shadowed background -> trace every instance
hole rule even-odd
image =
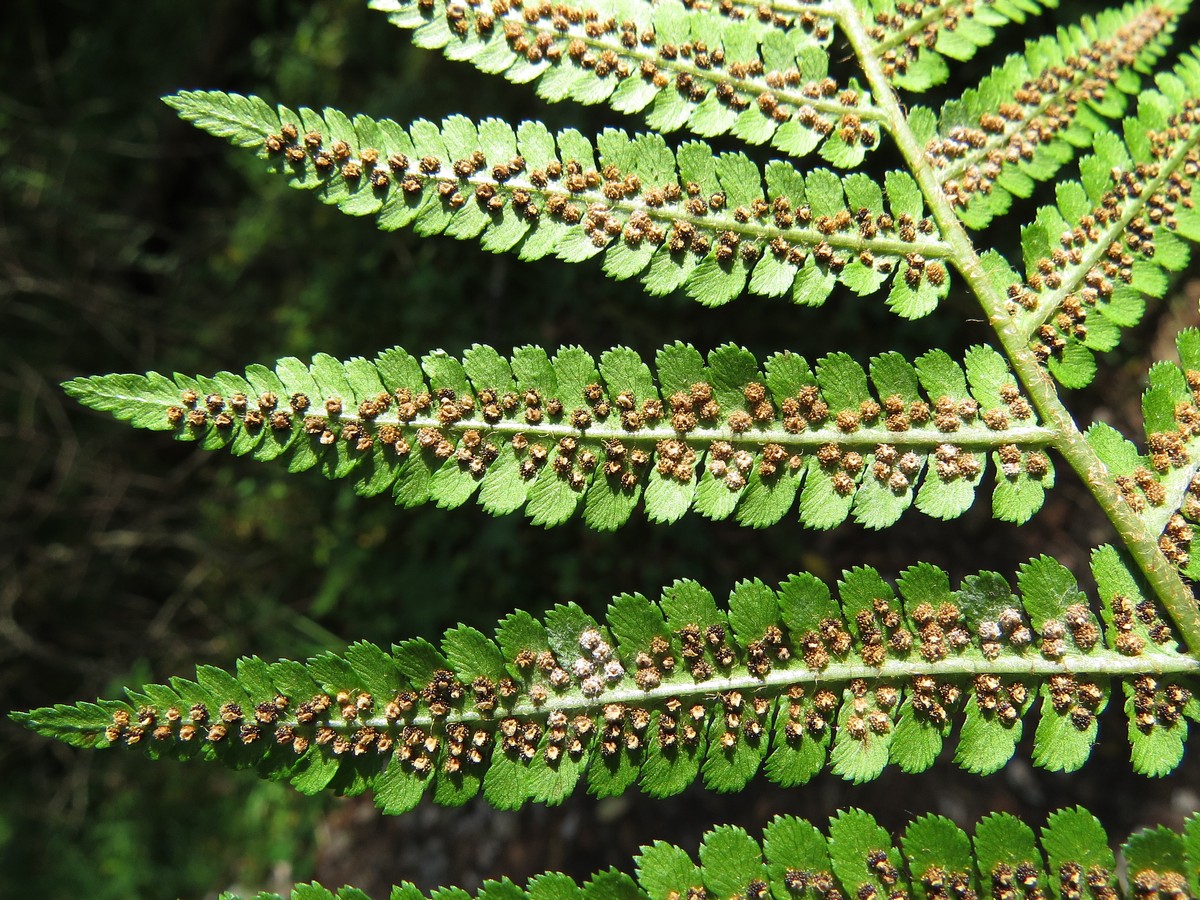
[[[214,0],[201,4],[14,0],[0,35],[0,629],[0,706],[4,711],[117,693],[122,686],[191,672],[198,662],[229,667],[240,654],[301,657],[363,637],[386,644],[464,622],[488,632],[505,612],[573,599],[598,616],[614,592],[656,592],[676,577],[696,577],[722,598],[741,577],[775,582],[802,569],[833,579],[844,566],[869,563],[888,576],[921,559],[945,566],[955,580],[984,566],[1009,575],[1030,555],[1048,551],[1086,579],[1087,550],[1112,535],[1068,472],[1027,529],[991,522],[985,488],[974,511],[948,525],[909,511],[900,527],[878,535],[851,524],[829,535],[806,532],[791,520],[761,533],[691,515],[676,527],[650,527],[638,513],[618,534],[594,534],[576,520],[547,533],[516,516],[496,520],[474,507],[398,511],[387,498],[355,499],[350,485],[199,451],[75,407],[56,386],[74,375],[116,371],[210,372],[323,351],[345,359],[400,344],[417,355],[438,347],[580,344],[593,353],[621,343],[650,356],[667,341],[688,340],[704,351],[733,340],[761,355],[788,348],[810,357],[844,349],[863,362],[879,351],[961,350],[988,337],[976,309],[954,294],[936,317],[914,325],[896,321],[879,300],[836,295],[817,311],[753,297],[707,311],[679,296],[658,300],[602,277],[598,260],[574,267],[548,259],[533,266],[446,238],[381,233],[262,176],[255,161],[179,122],[156,98],[181,88],[216,88],[406,121],[456,114],[543,119],[553,128],[643,127],[602,109],[542,105],[531,92],[417,49],[361,0]],[[400,819],[381,818],[368,799],[301,798],[287,788],[208,766],[148,763],[137,753],[80,753],[0,723],[0,871],[7,886],[50,897],[211,896],[224,889],[283,889],[299,878],[356,883],[382,898],[389,883],[408,878],[423,888],[559,869],[579,877],[610,864],[627,869],[638,845],[662,838],[694,850],[705,827],[731,821],[757,832],[775,812],[824,818],[843,805],[863,806],[894,830],[913,814],[938,810],[967,824],[993,808],[1022,813],[1036,825],[1052,807],[1085,802],[1116,835],[1154,821],[1176,824],[1199,803],[1194,759],[1165,783],[1129,775],[1123,721],[1109,710],[1094,757],[1079,775],[1052,775],[1030,768],[1027,742],[1006,771],[985,780],[965,776],[947,759],[923,776],[888,775],[860,789],[824,775],[802,790],[779,791],[761,779],[733,798],[695,789],[660,803],[636,794],[600,803],[580,793],[561,808],[495,813],[478,800],[457,811],[426,805]],[[1159,305],[1104,364],[1094,389],[1069,401],[1079,416],[1135,423],[1146,360],[1169,354],[1176,329],[1195,320],[1197,284],[1183,280],[1170,316]],[[1017,229],[1008,222],[988,237],[1010,252]],[[954,79],[961,86],[983,73],[979,60]],[[1018,220],[1032,219],[1033,202],[1017,205]],[[890,158],[883,149],[868,164],[880,171]]]

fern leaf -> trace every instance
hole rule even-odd
[[[968,0],[943,0],[937,3],[917,4],[883,0],[855,0],[854,12],[866,26],[872,55],[878,60],[886,77],[898,87],[912,91],[925,91],[946,81],[951,73],[945,58],[966,62],[981,48],[993,43],[996,30],[1011,23],[1024,24],[1029,18],[1057,5],[1057,0],[1048,2],[1001,0],[979,3]],[[736,21],[758,21],[780,29],[801,27],[820,35],[827,33],[842,14],[832,4],[799,0],[728,0],[717,7],[723,14]]]
[[[1053,433],[1040,426],[999,353],[981,346],[968,351],[964,367],[939,350],[910,362],[894,352],[872,359],[869,373],[846,354],[831,354],[812,367],[797,354],[775,353],[761,365],[747,350],[728,344],[703,357],[689,345],[664,347],[656,356],[657,379],[634,351],[617,347],[595,359],[578,347],[562,348],[552,359],[541,347],[523,347],[508,358],[477,344],[459,360],[438,350],[419,361],[400,348],[343,363],[321,354],[308,365],[294,359],[210,377],[113,375],[76,379],[64,387],[79,402],[146,429],[171,431],[176,438],[264,461],[280,459],[294,472],[317,468],[330,478],[350,477],[364,496],[390,491],[399,505],[459,506],[474,496],[492,514],[524,509],[537,525],[560,524],[579,509],[590,526],[607,531],[624,523],[641,502],[650,520],[672,522],[692,508],[713,520],[731,516],[754,528],[775,524],[799,502],[800,519],[813,528],[832,528],[851,515],[867,528],[887,528],[911,505],[936,518],[952,519],[971,507],[991,455],[998,471],[992,504],[997,518],[1024,522],[1038,509],[1055,476],[1045,449]]]
[[[775,816],[757,842],[741,827],[719,826],[704,834],[696,863],[684,849],[661,841],[642,848],[634,862],[637,879],[609,870],[581,887],[560,873],[536,876],[524,891],[507,881],[484,883],[478,900],[494,897],[501,887],[507,900],[536,900],[540,897],[644,898],[654,900],[703,895],[725,897],[788,897],[805,900],[828,897],[913,896],[925,900],[948,896],[1010,897],[1029,896],[1115,898],[1122,896],[1161,900],[1194,896],[1194,873],[1200,863],[1200,818],[1190,817],[1179,833],[1163,826],[1134,833],[1123,846],[1124,872],[1118,869],[1107,833],[1090,811],[1077,807],[1052,812],[1037,837],[1029,825],[1009,813],[993,813],[976,822],[971,836],[945,817],[929,814],[914,818],[895,839],[868,813],[851,808],[829,821],[826,834],[809,821],[791,816]],[[290,900],[363,900],[363,894],[345,886],[336,893],[315,884],[294,887]],[[392,888],[391,900],[425,900],[417,887],[406,883]],[[262,900],[282,900],[278,894],[260,894]]]
[[[696,582],[677,581],[655,603],[635,594],[614,598],[602,625],[574,604],[554,607],[541,622],[522,612],[501,621],[494,640],[465,625],[449,630],[438,647],[418,638],[386,650],[364,643],[301,663],[241,659],[234,673],[202,666],[194,677],[127,691],[127,699],[40,709],[14,717],[39,733],[82,747],[137,746],[154,756],[215,759],[293,783],[300,791],[332,790],[354,794],[370,789],[385,812],[407,811],[429,792],[441,803],[458,805],[480,791],[497,807],[560,802],[583,781],[596,796],[618,795],[636,783],[655,797],[676,794],[699,777],[715,791],[738,791],[760,770],[783,787],[804,783],[825,767],[851,782],[873,779],[890,763],[913,773],[932,766],[957,719],[963,719],[955,760],[974,773],[995,772],[1011,758],[1033,706],[1041,706],[1032,749],[1037,766],[1070,771],[1087,761],[1114,681],[1126,690],[1133,768],[1159,776],[1179,764],[1190,719],[1200,714],[1192,692],[1200,661],[1178,651],[1172,634],[1114,549],[1102,547],[1092,561],[1101,601],[1095,612],[1067,569],[1045,556],[1031,561],[1018,572],[1019,600],[1002,576],[981,572],[953,590],[945,572],[925,563],[905,571],[894,588],[867,566],[842,573],[837,600],[814,576],[797,574],[773,590],[758,580],[737,584],[725,610]],[[838,841],[832,849],[833,869],[845,880],[852,869]]]
[[[552,254],[572,263],[603,254],[605,272],[618,280],[639,275],[649,293],[664,294],[680,288],[704,305],[722,305],[746,291],[763,296],[789,295],[797,305],[821,305],[839,281],[861,295],[877,292],[891,280],[887,303],[900,317],[913,318],[929,314],[949,289],[948,269],[939,259],[949,251],[924,211],[917,184],[905,173],[888,173],[885,192],[864,174],[841,177],[821,168],[802,176],[784,162],[771,162],[763,172],[741,153],[716,154],[704,143],[687,143],[674,153],[659,135],[604,131],[594,145],[574,130],[554,136],[541,124],[527,121],[515,129],[500,120],[447,119],[441,127],[419,120],[406,131],[388,120],[350,119],[333,110],[270,111],[261,101],[217,92],[186,92],[166,99],[181,116],[242,146],[255,145],[271,167],[294,187],[316,189],[321,199],[352,215],[373,215],[385,231],[411,225],[422,234],[446,233],[462,239],[478,237],[490,252],[514,251],[526,261]]]
[[[1028,17],[1057,6],[1057,0],[1033,0],[1029,2],[1013,2],[1006,0],[984,3],[956,0],[935,4],[910,4],[893,0],[875,2],[856,0],[855,5],[864,19],[868,19],[874,54],[882,63],[884,74],[897,86],[910,91],[924,91],[946,82],[951,71],[945,59],[964,61],[971,59],[979,49],[993,43],[996,29],[1012,22],[1024,23]]]
[[[1094,153],[1080,161],[1081,181],[1058,184],[1056,205],[1041,209],[1035,221],[1022,231],[1027,281],[1009,287],[1010,312],[1057,380],[1067,387],[1082,387],[1091,382],[1096,367],[1094,352],[1110,350],[1120,341],[1120,330],[1138,323],[1144,310],[1145,296],[1162,297],[1168,288],[1168,273],[1183,269],[1190,257],[1189,241],[1200,240],[1200,216],[1193,208],[1191,194],[1195,177],[1200,171],[1200,138],[1195,97],[1200,95],[1200,59],[1190,54],[1173,71],[1158,78],[1158,90],[1145,92],[1140,97],[1137,117],[1125,120],[1123,139],[1112,133],[1097,134]]]
[[[804,156],[820,148],[820,156],[838,167],[855,167],[880,140],[879,115],[856,82],[839,85],[828,76],[829,26],[810,22],[808,27],[780,30],[756,18],[736,23],[705,7],[666,0],[657,3],[610,0],[539,7],[501,1],[482,6],[445,0],[372,0],[371,7],[386,12],[395,25],[414,30],[414,42],[518,83],[535,82],[539,96],[550,101],[570,99],[587,104],[606,102],[619,112],[643,114],[651,128],[664,133],[684,127],[704,138],[729,133],[750,144],[770,144],[790,156]]]
[[[1152,534],[1159,535],[1159,547],[1167,558],[1189,579],[1200,578],[1200,547],[1195,544],[1194,526],[1200,522],[1200,444],[1196,439],[1200,432],[1200,331],[1187,328],[1176,338],[1181,365],[1160,361],[1151,368],[1142,404],[1147,450],[1145,454],[1109,426],[1096,423],[1087,432],[1088,440],[1109,470],[1127,503],[1139,514]]]
[[[1179,9],[1138,2],[1085,19],[1079,25],[1029,43],[1023,55],[1013,55],[975,88],[941,108],[936,136],[923,134],[932,124],[923,110],[912,123],[919,137],[926,140],[926,157],[937,169],[938,179],[966,226],[980,229],[1009,209],[1013,196],[1028,197],[1038,181],[1046,181],[1075,156],[1076,148],[1090,147],[1096,134],[1109,129],[1109,120],[1125,114],[1126,96],[1140,89],[1139,71],[1147,71],[1170,43]]]

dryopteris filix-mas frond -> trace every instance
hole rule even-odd
[[[438,125],[288,107],[225,91],[181,91],[165,99],[184,119],[255,154],[269,173],[383,229],[477,239],[485,251],[598,265],[614,280],[638,277],[649,294],[681,293],[712,307],[747,293],[807,307],[881,295],[899,320],[914,320],[973,301],[995,340],[962,355],[829,352],[812,363],[785,351],[760,360],[734,342],[704,354],[682,341],[664,346],[651,365],[623,346],[595,356],[576,346],[413,356],[400,348],[343,363],[327,355],[209,376],[113,375],[74,379],[64,387],[86,406],[205,447],[352,480],[360,495],[390,493],[400,506],[479,504],[550,526],[578,514],[600,531],[622,526],[640,505],[651,522],[672,523],[689,511],[763,528],[794,514],[810,528],[893,526],[911,506],[942,520],[965,514],[987,482],[995,519],[1025,523],[1066,465],[1112,524],[1121,547],[1093,550],[1094,601],[1053,558],[1031,560],[1010,583],[989,571],[952,585],[942,569],[918,563],[889,585],[872,567],[846,570],[834,594],[812,575],[737,584],[725,609],[694,581],[676,581],[656,603],[634,593],[615,598],[603,623],[573,604],[505,617],[492,637],[461,624],[435,645],[417,637],[387,649],[364,642],[302,662],[243,658],[233,672],[211,667],[112,699],[15,714],[31,729],[81,747],[134,746],[153,756],[214,759],[314,792],[371,793],[385,812],[408,811],[425,795],[454,806],[481,792],[496,807],[562,802],[580,783],[602,798],[638,786],[654,796],[676,795],[698,779],[716,791],[740,791],[759,771],[779,786],[802,785],[826,769],[853,783],[875,778],[889,766],[923,772],[950,745],[961,768],[987,774],[1007,764],[1029,721],[1035,765],[1070,772],[1086,762],[1113,694],[1121,698],[1134,772],[1164,776],[1182,759],[1200,662],[1196,529],[1200,521],[1200,331],[1177,334],[1178,361],[1151,361],[1143,401],[1144,447],[1102,421],[1079,428],[1061,389],[1088,387],[1106,353],[1187,266],[1200,226],[1191,194],[1200,169],[1200,67],[1195,48],[1172,49],[1187,2],[1134,2],[1040,32],[938,110],[907,96],[947,82],[952,67],[1046,11],[1035,0],[726,0],[715,4],[669,0],[371,0],[419,45],[535,88],[539,94],[641,115],[650,132],[551,130],[541,122],[450,116]],[[656,843],[639,860],[639,882],[609,872],[581,887],[557,875],[530,882],[535,900],[841,898],[1118,897],[1115,861],[1099,823],[1080,809],[1054,814],[1041,836],[1010,816],[984,818],[972,839],[943,818],[916,819],[897,844],[864,812],[835,816],[827,837],[799,819],[773,822],[760,846],[736,828],[710,832],[696,865],[679,849]],[[1195,818],[1181,835],[1161,829],[1134,836],[1126,848],[1133,897],[1197,897]],[[1021,221],[1020,260],[1005,259],[994,236]],[[480,891],[487,900],[524,900],[527,892],[500,881]],[[699,140],[719,137],[759,147],[756,158]],[[819,312],[774,305],[769,315],[802,323]],[[313,885],[295,896],[332,896]]]

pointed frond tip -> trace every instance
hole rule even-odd
[[[880,115],[858,83],[837,84],[828,74],[830,22],[804,16],[798,27],[784,30],[757,17],[736,23],[696,4],[686,7],[678,2],[630,3],[619,0],[573,0],[543,5],[498,0],[474,5],[451,0],[372,0],[371,7],[386,12],[394,25],[415,30],[414,42],[518,83],[535,82],[538,94],[549,102],[568,99],[587,104],[606,103],[621,113],[643,113],[650,128],[663,133],[685,127],[703,138],[729,133],[751,144],[768,144],[797,158],[817,150],[830,163],[845,168],[856,166],[880,141]]]
[[[1158,76],[1158,90],[1141,94],[1136,117],[1124,120],[1124,138],[1108,131],[1095,136],[1094,153],[1080,161],[1081,182],[1065,181],[1057,186],[1057,204],[1040,209],[1034,222],[1022,230],[1026,274],[1024,283],[1012,272],[1008,280],[1009,311],[1031,343],[1034,352],[1063,386],[1077,388],[1089,385],[1097,369],[1094,354],[1117,347],[1122,330],[1138,323],[1144,311],[1146,296],[1162,298],[1169,290],[1170,274],[1187,267],[1191,243],[1200,240],[1200,219],[1192,195],[1200,167],[1200,60],[1195,54],[1185,57],[1171,73]]]
[[[869,814],[854,808],[833,816],[824,832],[805,819],[776,815],[756,841],[740,826],[717,826],[703,836],[696,862],[684,849],[661,841],[642,848],[633,863],[637,878],[612,870],[597,874],[582,885],[557,872],[534,876],[523,890],[507,879],[483,883],[477,900],[654,900],[726,898],[757,900],[768,897],[813,900],[835,897],[983,897],[996,900],[1013,897],[1073,897],[1112,900],[1122,896],[1151,900],[1182,900],[1199,895],[1195,874],[1200,866],[1200,817],[1191,816],[1179,832],[1161,826],[1136,832],[1122,845],[1123,870],[1118,868],[1109,837],[1098,819],[1081,806],[1052,812],[1038,835],[1028,824],[1010,813],[992,813],[976,822],[971,836],[948,818],[933,813],[914,818],[895,839]],[[349,887],[335,893],[315,884],[294,887],[290,900],[365,900],[364,895]],[[410,883],[394,886],[389,900],[424,900],[426,895]],[[282,900],[279,895],[260,894],[258,898]]]
[[[912,505],[933,517],[951,519],[970,509],[991,457],[997,473],[992,498],[996,517],[1022,523],[1038,510],[1055,474],[1046,449],[1054,434],[1040,425],[1002,357],[989,347],[972,347],[961,365],[939,350],[909,361],[895,352],[872,358],[868,371],[844,353],[830,354],[811,367],[800,355],[776,352],[762,364],[745,349],[726,344],[704,357],[691,346],[676,343],[657,352],[656,376],[634,351],[618,347],[595,358],[576,346],[560,349],[552,359],[541,347],[523,346],[509,358],[478,344],[458,359],[438,350],[419,360],[399,348],[344,363],[320,354],[308,366],[295,358],[210,377],[113,375],[76,379],[63,386],[79,402],[146,429],[172,431],[175,437],[263,461],[280,459],[294,472],[316,467],[330,478],[350,477],[364,496],[390,491],[398,504],[455,507],[473,498],[494,515],[523,509],[537,525],[560,524],[580,509],[588,525],[605,531],[622,525],[641,502],[651,521],[673,522],[692,509],[713,520],[731,516],[753,528],[775,524],[798,503],[800,520],[812,528],[832,528],[850,516],[868,528],[889,527]]]
[[[1195,529],[1200,525],[1200,329],[1185,329],[1176,340],[1181,363],[1158,362],[1151,368],[1142,401],[1146,453],[1110,426],[1096,423],[1087,432],[1088,440],[1112,475],[1126,502],[1147,524],[1149,532],[1159,536],[1159,549],[1189,579],[1200,580],[1200,547]]]
[[[909,123],[926,148],[925,157],[937,170],[938,180],[966,226],[980,229],[1009,209],[1013,196],[1029,197],[1037,182],[1048,180],[1081,149],[1091,147],[1095,135],[1111,128],[1111,121],[1125,114],[1128,95],[1138,93],[1142,82],[1137,73],[1147,71],[1171,41],[1180,9],[1138,2],[1085,19],[1077,26],[1029,42],[1023,55],[1013,55],[979,84],[942,108],[937,124],[927,110],[915,110]]]
[[[1181,760],[1188,724],[1200,711],[1192,692],[1200,662],[1178,651],[1172,631],[1112,548],[1100,548],[1093,559],[1101,599],[1095,611],[1066,568],[1046,556],[1025,564],[1017,575],[1019,598],[995,572],[971,576],[954,591],[945,572],[926,563],[907,569],[893,587],[867,566],[844,572],[836,599],[813,575],[794,575],[774,590],[758,580],[736,585],[725,610],[698,583],[678,580],[655,603],[639,595],[616,596],[602,625],[574,604],[555,606],[541,622],[521,611],[502,620],[493,639],[466,625],[449,630],[438,647],[420,638],[385,649],[364,643],[302,663],[243,658],[233,673],[201,666],[195,677],[127,691],[128,699],[40,709],[15,718],[35,731],[82,747],[135,746],[154,756],[215,759],[315,792],[325,787],[352,795],[370,789],[385,812],[405,812],[430,791],[437,802],[457,806],[479,792],[498,807],[515,808],[529,801],[559,804],[582,780],[596,796],[618,795],[636,783],[655,797],[676,794],[699,777],[714,791],[738,791],[760,770],[783,787],[802,784],[826,767],[853,783],[876,778],[890,762],[912,773],[932,766],[956,721],[962,720],[955,757],[962,768],[983,774],[997,771],[1012,757],[1032,708],[1040,705],[1032,761],[1051,770],[1074,770],[1087,760],[1098,732],[1097,720],[1117,683],[1125,695],[1134,770],[1161,776]]]
[[[420,233],[478,239],[491,252],[513,251],[525,261],[549,256],[576,263],[603,254],[605,273],[618,280],[639,276],[648,292],[658,295],[681,289],[704,305],[723,305],[746,291],[763,296],[788,296],[799,305],[821,305],[839,282],[858,295],[874,294],[890,283],[886,304],[901,317],[916,318],[932,312],[949,289],[948,248],[925,212],[921,192],[910,175],[888,172],[883,188],[863,173],[843,177],[823,168],[801,175],[789,163],[771,162],[763,172],[742,153],[715,154],[705,143],[691,142],[672,152],[661,135],[605,130],[593,143],[573,129],[553,135],[537,121],[515,127],[494,118],[477,123],[457,115],[439,125],[419,120],[406,129],[390,121],[325,111],[273,109],[260,100],[217,92],[185,92],[165,99],[186,120],[239,146],[256,148],[269,167],[295,187],[316,190],[321,199],[353,215],[373,215],[385,231],[411,225]]]

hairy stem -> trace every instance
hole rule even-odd
[[[872,43],[851,0],[833,0],[839,24],[857,58],[877,103],[888,119],[887,126],[912,175],[916,178],[945,242],[953,248],[949,258],[962,275],[985,312],[1017,377],[1021,381],[1043,422],[1057,433],[1053,446],[1079,476],[1116,529],[1127,550],[1159,599],[1169,611],[1188,649],[1200,652],[1200,615],[1194,595],[1159,549],[1157,537],[1122,497],[1112,475],[1080,431],[1059,396],[1057,386],[1029,348],[1026,336],[1006,310],[1004,294],[987,274],[971,240],[939,184],[937,174],[925,158],[924,151],[907,122],[905,111],[872,52]]]

